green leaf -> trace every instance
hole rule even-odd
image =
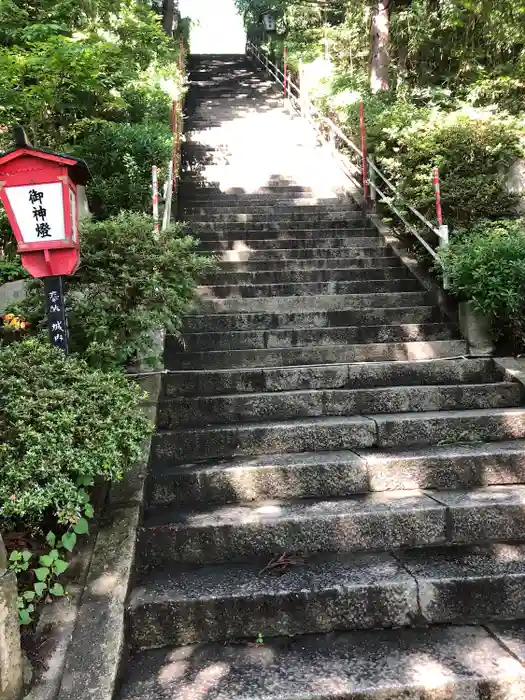
[[[29,562],[33,555],[30,551],[26,550],[25,549],[22,553],[22,557],[24,561],[25,562]]]
[[[36,595],[34,590],[26,591],[22,594],[23,599],[27,601],[31,601],[34,600],[35,596]],[[40,584],[36,584],[34,585],[38,585]]]
[[[22,609],[20,610],[19,611],[19,621],[21,626],[27,625],[31,623],[32,619],[31,615],[27,609]]]
[[[47,567],[42,567],[34,570],[35,575],[39,582],[40,581],[45,581],[49,575],[51,570]]]
[[[81,518],[76,524],[73,529],[76,534],[80,535],[88,533],[89,529],[89,525],[88,521],[84,518]]]
[[[94,517],[94,511],[93,507],[90,502],[85,505],[84,513],[85,511],[85,516],[90,519]]]
[[[63,587],[60,583],[56,582],[55,582],[53,586],[51,587],[49,591],[53,596],[58,597],[62,597],[65,595],[65,591]]]
[[[55,548],[56,544],[56,535],[51,530],[46,536],[46,541],[48,545],[52,548]]]
[[[57,549],[52,549],[49,553],[50,558],[51,556],[52,561],[54,561],[58,559],[60,555]]]
[[[41,555],[39,559],[40,564],[44,567],[51,567],[51,566],[53,562],[53,558],[49,555]]]
[[[11,552],[9,559],[9,561],[13,562],[20,561],[22,557],[22,554],[18,551],[14,550],[16,551]]]
[[[74,548],[77,540],[77,537],[75,533],[71,531],[64,533],[61,539],[62,544],[65,549],[71,552]]]
[[[47,588],[47,584],[43,581],[39,581],[34,583],[34,590],[36,594],[40,597],[42,596],[44,592]]]
[[[53,570],[56,575],[59,575],[63,573],[68,569],[69,565],[69,563],[61,559],[57,559],[53,564]]]

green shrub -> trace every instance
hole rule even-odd
[[[101,222],[83,224],[81,232],[81,264],[79,270],[69,279],[68,301],[71,308],[68,318],[72,350],[83,354],[93,366],[102,367],[124,365],[140,353],[146,356],[151,349],[151,328],[164,325],[171,334],[180,330],[183,315],[193,300],[198,278],[211,263],[210,259],[197,253],[195,240],[184,233],[184,227],[178,224],[154,237],[152,217],[125,212]],[[16,313],[27,318],[34,324],[42,323],[42,287],[40,281],[33,281],[28,296],[16,309]]]
[[[28,276],[28,274],[22,266],[18,256],[14,256],[13,258],[0,259],[0,284],[11,281],[24,278]]]
[[[93,178],[89,184],[88,193],[94,213],[99,217],[114,215],[123,210],[143,212],[151,211],[151,167],[156,164],[160,169],[159,186],[162,186],[162,173],[171,157],[172,147],[172,140],[169,121],[161,123],[119,123],[100,120],[94,120],[78,124],[75,141],[69,151],[84,159],[92,172]]]
[[[437,111],[430,119],[413,122],[411,126],[390,129],[389,134],[392,142],[396,144],[389,155],[385,153],[382,160],[390,175],[395,179],[404,198],[418,208],[428,218],[433,218],[435,202],[432,185],[432,168],[438,166],[440,170],[442,207],[447,224],[459,224],[473,222],[481,218],[495,218],[508,216],[517,200],[516,195],[506,192],[504,185],[506,175],[511,164],[523,154],[520,145],[521,132],[517,122],[500,114],[477,112],[470,113],[456,112],[446,115]]]
[[[88,483],[99,478],[110,480],[120,479],[141,455],[141,444],[152,428],[139,407],[142,396],[142,391],[121,372],[107,373],[90,368],[84,360],[71,356],[67,358],[48,343],[34,338],[0,347],[0,519],[9,523],[37,525],[48,515],[64,523],[75,521],[82,512],[85,499],[79,483]]]
[[[507,219],[498,221],[481,221],[467,231],[460,232],[449,246],[439,253],[444,272],[448,275],[451,292],[461,300],[472,301],[474,308],[479,312],[492,318],[496,334],[501,335],[508,327],[518,341],[522,342],[525,317],[525,219]]]

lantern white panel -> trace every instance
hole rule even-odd
[[[41,243],[64,240],[66,236],[64,217],[63,192],[62,182],[8,187],[4,188],[21,232],[24,243]]]

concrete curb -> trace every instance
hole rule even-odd
[[[68,587],[71,594],[69,599],[45,608],[38,625],[37,634],[42,640],[47,667],[28,694],[25,700],[112,700],[119,680],[120,670],[126,647],[126,601],[134,569],[137,529],[141,519],[143,498],[152,436],[144,442],[144,456],[124,478],[122,482],[114,483],[105,492],[106,507],[97,533],[88,539],[77,557],[76,585]],[[135,378],[149,396],[142,407],[149,419],[155,422],[162,377],[160,373]],[[154,336],[155,349],[161,357],[164,344],[164,331],[155,331]],[[147,372],[152,369],[139,362],[138,372]]]

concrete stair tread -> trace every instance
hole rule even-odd
[[[362,551],[386,551],[416,547],[434,547],[440,545],[474,545],[494,541],[525,541],[525,485],[500,485],[460,490],[412,490],[373,492],[334,499],[304,499],[263,501],[225,505],[196,506],[193,510],[181,510],[170,506],[148,513],[139,534],[139,552],[150,562],[141,568],[160,571],[175,564],[215,564],[245,562],[294,553],[301,556]]]
[[[184,333],[239,331],[305,330],[316,328],[350,327],[360,325],[375,326],[383,322],[418,323],[442,320],[444,316],[442,311],[435,304],[409,307],[390,307],[361,310],[351,309],[330,310],[287,314],[283,313],[257,313],[251,314],[247,312],[216,314],[187,314],[184,319]]]
[[[151,476],[147,498],[148,508],[174,506],[181,508],[201,507],[202,503],[225,505],[230,503],[279,499],[322,498],[344,497],[354,494],[394,490],[453,489],[457,490],[495,485],[525,484],[525,439],[487,443],[447,446],[429,446],[422,448],[382,448],[279,454],[271,454],[176,465],[171,463],[156,466]]]
[[[483,409],[513,407],[520,405],[523,395],[522,386],[514,382],[499,382],[476,384],[442,384],[430,386],[400,386],[365,388],[330,388],[287,390],[275,392],[262,392],[173,398],[164,401],[159,405],[157,423],[159,428],[168,428],[178,426],[196,426],[243,422],[247,424],[272,419],[286,419],[312,416],[359,415],[365,414],[372,415],[405,411],[433,412],[447,410]]]
[[[447,410],[434,412],[385,414],[346,416],[329,416],[235,424],[218,424],[205,427],[191,427],[159,431],[154,439],[154,453],[159,462],[173,461],[184,462],[195,459],[223,458],[281,452],[324,451],[331,449],[353,449],[377,446],[386,447],[440,445],[449,441],[453,443],[497,442],[516,438],[525,439],[525,408],[492,408],[487,409]]]
[[[373,361],[400,361],[425,359],[439,357],[458,357],[466,354],[466,345],[464,340],[440,340],[428,339],[424,341],[389,342],[379,343],[368,342],[355,344],[312,346],[305,347],[249,350],[220,350],[185,353],[179,353],[167,358],[168,369],[208,369],[250,367],[273,367],[307,365],[324,365],[334,363]]]
[[[280,367],[275,368],[217,369],[171,371],[165,378],[163,397],[214,395],[262,391],[266,392],[318,388],[367,388],[396,386],[439,385],[444,383],[471,384],[502,381],[504,374],[494,366],[492,359],[426,360],[366,363],[368,362]]]
[[[525,660],[525,622],[513,624],[501,623],[492,627],[490,632],[479,626],[446,626],[427,629],[376,630],[285,638],[264,639],[263,644],[227,644],[215,644],[151,651],[135,656],[130,665],[130,675],[119,696],[120,700],[180,700],[199,697],[205,687],[205,700],[349,700],[374,700],[395,698],[439,700],[450,698],[500,700],[525,697],[525,671],[522,664]]]
[[[351,343],[406,342],[430,339],[449,339],[458,334],[454,324],[444,321],[419,323],[385,323],[380,325],[338,326],[315,328],[308,328],[257,330],[231,330],[219,332],[189,332],[184,334],[183,345],[171,335],[167,341],[167,350],[175,352],[192,352],[204,350],[215,351],[253,349],[284,349],[300,347],[332,345],[340,345],[345,342]]]
[[[311,556],[286,567],[280,577],[263,568],[271,564],[268,558],[243,564],[209,565],[193,568],[178,566],[176,570],[153,574],[142,579],[130,597],[131,633],[135,646],[144,648],[166,644],[226,640],[245,637],[253,640],[259,632],[265,637],[325,632],[333,630],[505,620],[525,616],[525,544],[494,543],[486,546],[445,547],[399,550],[390,553],[361,553]]]
[[[193,311],[201,315],[206,314],[273,313],[271,314],[284,313],[327,312],[345,310],[362,310],[370,308],[382,308],[396,306],[400,308],[415,305],[436,305],[435,296],[428,292],[420,291],[418,292],[378,292],[367,294],[323,295],[299,299],[288,297],[279,297],[250,299],[249,305],[246,300],[233,300],[221,299],[213,303],[201,299],[196,304]]]

